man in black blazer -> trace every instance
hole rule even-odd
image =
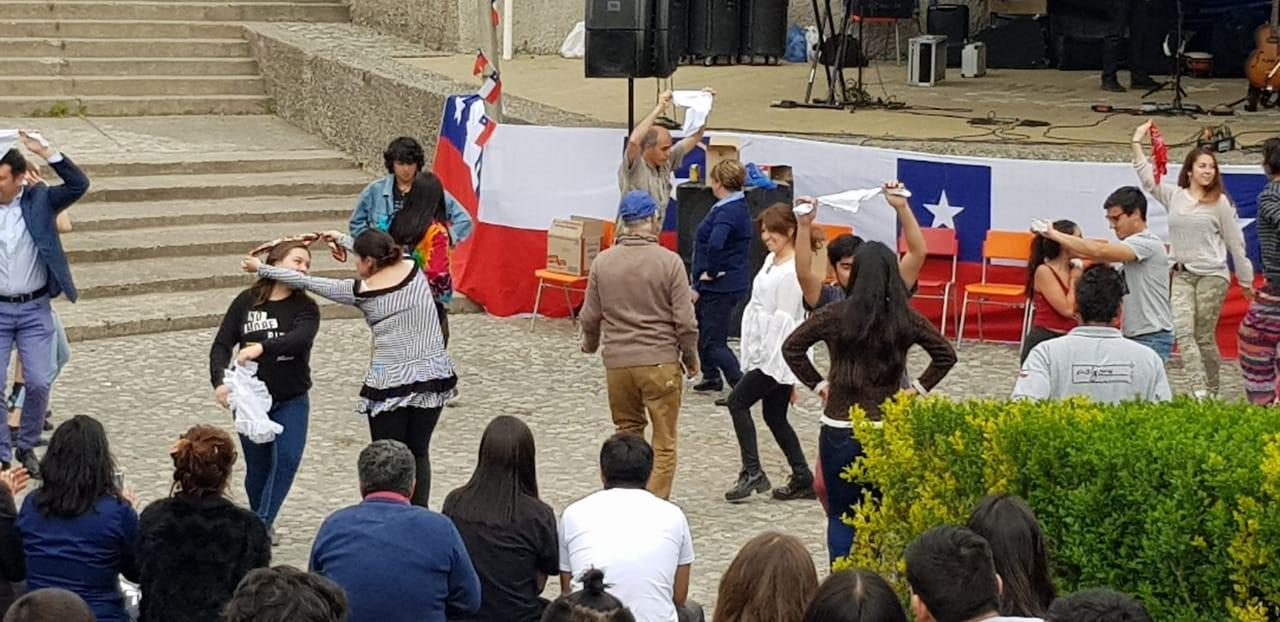
[[[80,169],[36,134],[23,130],[20,134],[22,144],[30,151],[48,162],[65,183],[58,186],[24,185],[28,164],[16,147],[0,156],[0,354],[0,379],[6,376],[10,352],[16,344],[23,369],[27,395],[18,437],[14,443],[7,425],[0,425],[0,466],[7,469],[14,458],[35,477],[39,477],[38,463],[33,451],[42,430],[54,368],[52,357],[54,333],[51,299],[63,293],[74,303],[77,295],[55,223],[57,214],[69,207],[88,191],[89,180]]]

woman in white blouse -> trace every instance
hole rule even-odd
[[[763,266],[754,278],[750,299],[743,313],[740,346],[742,367],[745,373],[726,400],[740,448],[742,468],[735,486],[725,494],[726,500],[736,502],[769,490],[771,485],[761,466],[751,408],[758,402],[762,403],[763,419],[786,457],[792,471],[788,485],[773,491],[773,497],[779,500],[814,499],[813,476],[796,433],[787,418],[796,379],[784,359],[781,350],[782,343],[804,319],[803,294],[796,276],[795,255],[796,218],[790,205],[780,203],[767,208],[757,219],[756,228],[769,252]],[[822,240],[813,240],[811,245],[818,246]]]
[[[1217,394],[1220,386],[1220,356],[1215,334],[1222,307],[1230,282],[1227,255],[1231,255],[1239,284],[1245,297],[1252,300],[1253,271],[1234,205],[1224,190],[1217,160],[1213,152],[1199,147],[1192,149],[1187,155],[1177,179],[1177,186],[1157,183],[1142,146],[1143,139],[1150,133],[1151,123],[1147,122],[1137,128],[1132,141],[1135,168],[1142,187],[1167,209],[1171,261],[1174,273],[1171,296],[1175,338],[1185,367],[1189,373],[1194,393],[1198,398]]]

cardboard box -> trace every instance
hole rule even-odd
[[[737,138],[711,136],[709,142],[706,147],[706,168],[703,176],[709,176],[711,172],[720,161],[728,159],[740,159],[740,142]]]
[[[1048,14],[1047,0],[989,0],[989,11],[992,13],[1010,15],[1044,15]]]
[[[548,237],[546,269],[560,273],[577,276],[588,275],[591,263],[600,251],[605,221],[592,218],[574,216],[569,219],[555,219],[548,231]]]

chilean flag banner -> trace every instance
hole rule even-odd
[[[478,225],[480,179],[484,144],[492,136],[497,124],[489,121],[485,113],[485,105],[480,96],[474,95],[452,96],[446,99],[432,166],[433,171],[440,179],[445,192],[469,213]],[[469,260],[476,245],[493,244],[492,236],[474,236],[460,245],[452,255],[452,271],[455,284],[464,282],[471,268]]]

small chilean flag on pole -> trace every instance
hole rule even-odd
[[[480,118],[480,124],[483,128],[477,136],[475,140],[475,144],[482,148],[488,143],[498,124],[486,115]]]
[[[501,83],[498,72],[495,71],[486,76],[484,83],[479,90],[478,93],[485,101],[491,104],[496,104],[501,95]]]
[[[478,50],[476,58],[473,67],[473,75],[478,76],[482,75],[490,65],[489,60],[483,50]]]
[[[498,4],[497,0],[491,0],[491,24],[495,27],[499,25],[499,13]]]

